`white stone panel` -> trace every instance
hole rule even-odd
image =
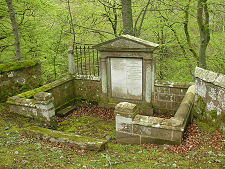
[[[111,77],[112,97],[131,99],[142,100],[142,59],[130,58],[112,58],[110,59],[111,71]]]

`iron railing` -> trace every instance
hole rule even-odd
[[[74,51],[75,63],[76,73],[79,75],[86,75],[95,76],[99,76],[99,52],[90,45],[81,45],[79,46],[75,46]]]

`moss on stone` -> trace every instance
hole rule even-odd
[[[97,149],[102,150],[107,142],[106,140],[101,140],[89,137],[72,134],[68,134],[58,131],[44,128],[36,126],[31,126],[24,129],[25,133],[31,133],[37,136],[37,135],[41,135],[44,138],[57,142],[65,143],[66,142],[80,146],[80,148],[84,148],[88,149],[97,150]]]
[[[199,109],[201,114],[203,114],[204,113],[206,108],[206,104],[200,96],[199,95],[197,99],[197,103],[198,109]]]
[[[54,109],[57,111],[59,111],[65,108],[76,100],[78,99],[74,98],[70,100],[64,103],[64,104],[59,106]]]
[[[86,136],[90,136],[96,138],[102,138],[108,135],[115,137],[115,121],[113,120],[105,120],[97,117],[84,115],[81,116],[75,115],[71,118],[69,119],[59,123],[58,124],[57,130],[62,131],[66,133],[72,133],[81,135]]]
[[[5,72],[11,71],[27,67],[35,66],[39,61],[40,60],[34,59],[32,60],[26,60],[18,62],[12,62],[4,64],[0,64],[0,73]]]
[[[218,118],[217,117],[217,111],[215,110],[213,110],[209,112],[210,116],[214,119]]]
[[[73,78],[73,77],[68,75],[67,77],[66,75],[66,77],[55,81],[51,83],[47,84],[35,89],[22,93],[16,96],[18,96],[22,98],[31,98],[36,94],[40,92],[45,92],[50,90],[56,87],[56,86],[60,86],[62,84],[66,82],[64,81],[72,80]]]
[[[225,112],[221,112],[220,116],[219,114],[219,118],[224,124],[225,122]]]

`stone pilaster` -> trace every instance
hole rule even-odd
[[[71,46],[68,50],[68,67],[69,71],[68,69],[69,73],[70,74],[75,74],[75,61],[73,52],[73,48]]]
[[[51,93],[43,92],[41,92],[35,95],[34,96],[35,106],[36,104],[37,110],[37,116],[39,116],[43,119],[47,121],[50,121],[50,118],[54,116],[55,116],[55,110],[54,105],[53,103],[54,99]]]
[[[118,143],[125,144],[140,144],[140,136],[138,135],[133,134],[133,128],[132,119],[134,118],[138,111],[136,105],[131,103],[126,102],[122,102],[118,104],[117,104],[115,108],[116,120],[116,138]]]

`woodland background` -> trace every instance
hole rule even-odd
[[[45,83],[52,81],[61,77],[67,72],[67,51],[70,46],[78,46],[86,44],[91,45],[96,44],[115,37],[124,34],[122,11],[122,3],[118,0],[20,0],[13,0],[13,7],[18,28],[21,53],[22,59],[39,59],[42,63],[42,68],[43,78]],[[152,42],[160,44],[160,48],[154,53],[157,61],[157,79],[161,80],[176,81],[193,81],[194,68],[199,65],[200,31],[197,19],[198,3],[201,2],[207,7],[209,22],[202,26],[208,29],[210,36],[210,40],[206,52],[206,68],[216,72],[225,74],[225,50],[224,46],[225,32],[225,5],[224,0],[158,0],[133,0],[131,4],[132,8],[132,13],[127,15],[132,16],[133,22],[133,35]],[[0,63],[10,62],[14,62],[18,60],[16,56],[14,35],[8,7],[6,2],[12,0],[0,0]],[[207,18],[207,13],[203,10],[203,17]]]

